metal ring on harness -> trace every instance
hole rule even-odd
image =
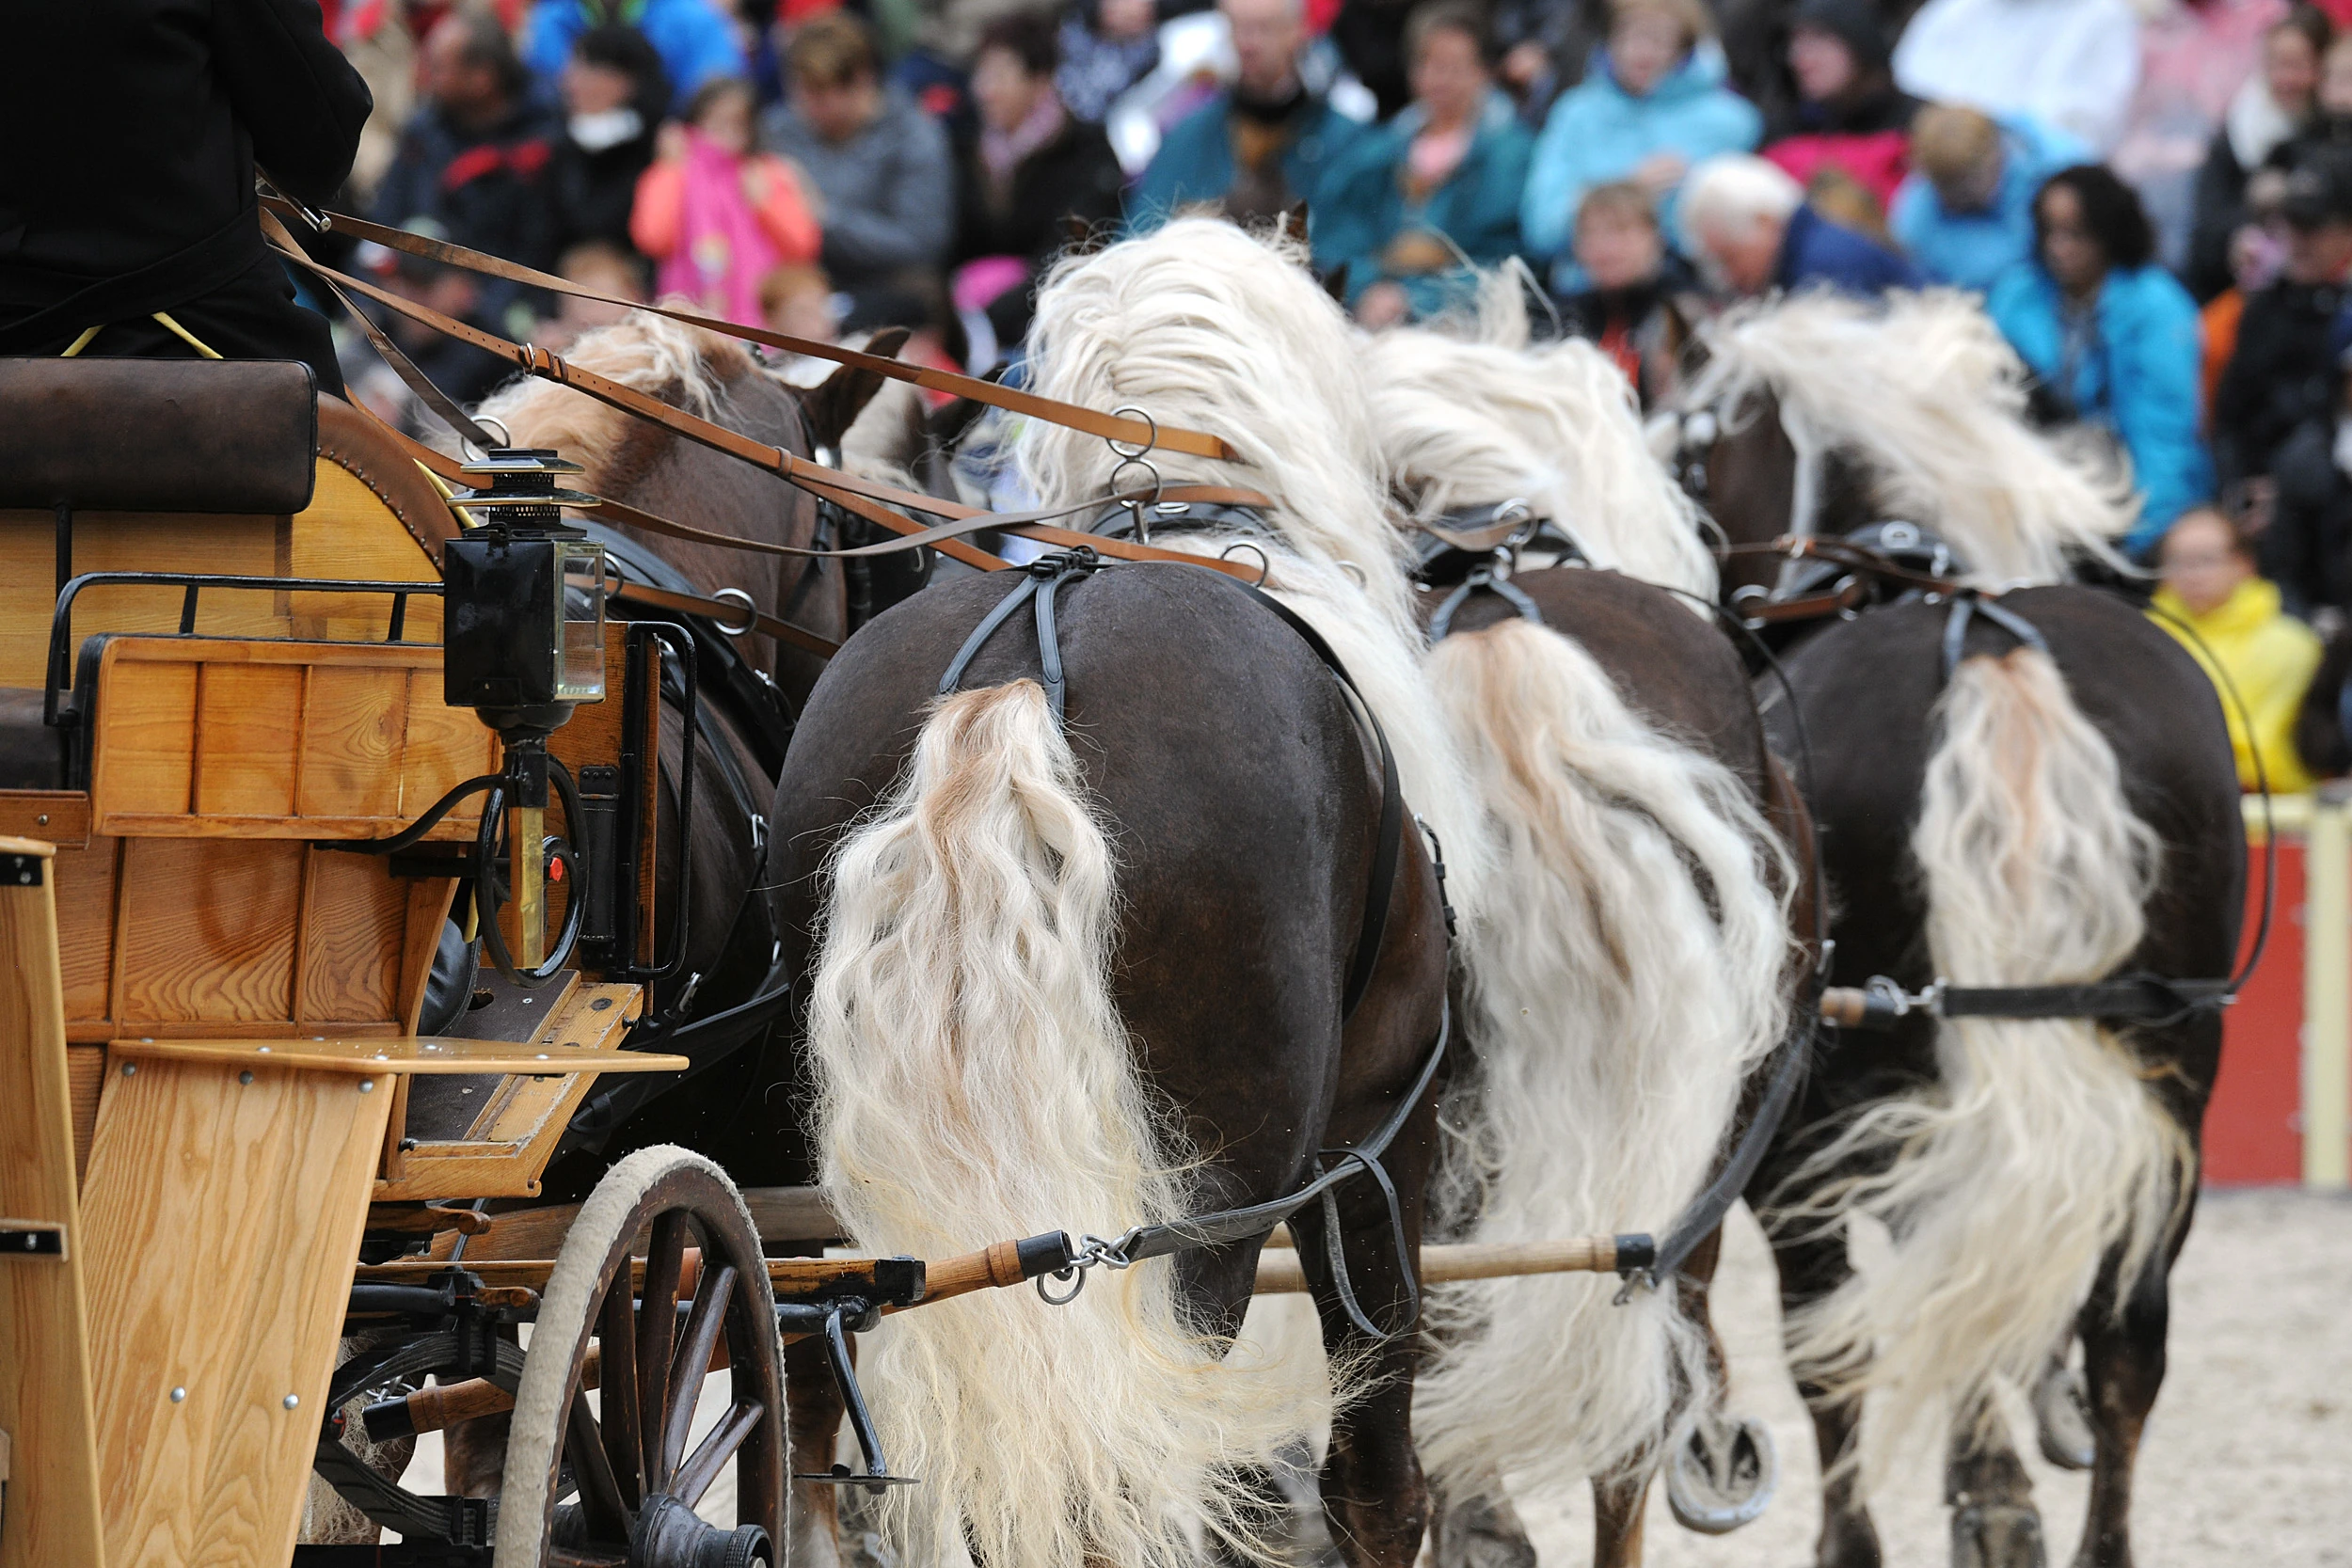
[[[1122,461],[1113,469],[1107,487],[1119,505],[1129,513],[1133,532],[1137,543],[1148,545],[1150,530],[1146,515],[1147,509],[1156,509],[1161,505],[1166,486],[1164,478],[1156,467],[1140,454],[1122,455]],[[1120,477],[1131,467],[1140,467],[1151,476],[1152,486],[1148,498],[1139,492],[1133,494],[1122,493]]]
[[[1109,436],[1104,437],[1107,446],[1116,455],[1128,460],[1139,459],[1157,448],[1158,427],[1155,420],[1149,412],[1136,405],[1124,405],[1112,411],[1114,419],[1133,416],[1141,420],[1149,426],[1151,434],[1147,441],[1138,446]]]
[[[755,602],[746,592],[737,588],[729,587],[714,591],[710,596],[715,601],[738,605],[744,610],[745,620],[739,626],[713,619],[718,630],[727,636],[741,636],[752,632],[757,626],[757,610]]]
[[[1266,551],[1251,541],[1240,540],[1228,545],[1219,554],[1218,559],[1230,561],[1234,550],[1247,548],[1257,556],[1260,562],[1260,572],[1255,583],[1249,586],[1263,588],[1270,574],[1270,558]],[[2345,733],[2352,734],[2352,724],[2347,724]],[[2348,685],[2347,689],[2352,691],[2352,685]]]

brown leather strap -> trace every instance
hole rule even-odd
[[[288,260],[330,282],[356,290],[402,315],[505,359],[527,373],[565,386],[693,441],[771,471],[898,534],[916,535],[950,556],[987,571],[1008,563],[961,541],[961,534],[1008,527],[1039,541],[1130,561],[1166,561],[1205,565],[1239,578],[1258,575],[1252,567],[1041,525],[1035,518],[1119,502],[1115,495],[1075,507],[1010,514],[994,514],[843,473],[671,406],[635,388],[577,366],[536,345],[518,345],[304,257],[273,215],[262,214],[274,244]],[[1171,487],[1157,498],[1265,506],[1273,501],[1255,491],[1203,485]],[[961,526],[926,530],[890,510],[891,505],[945,516]]]
[[[564,278],[456,245],[333,212],[313,214],[330,230],[373,242],[400,252],[563,294],[654,314],[795,354],[829,360],[930,389],[958,396],[1147,450],[1153,447],[1228,461],[1239,461],[1239,452],[1216,436],[1092,410],[976,378],[731,322],[671,307],[644,304],[597,293]],[[263,197],[262,206],[280,216],[298,217],[298,209],[279,197]]]
[[[741,605],[660,589],[633,581],[626,581],[611,592],[611,597],[675,612],[710,618],[735,637],[758,632],[828,659],[838,652],[841,644],[755,609],[748,610]],[[740,626],[741,617],[751,616],[752,626]]]

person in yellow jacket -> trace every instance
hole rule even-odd
[[[2159,556],[2162,582],[2153,597],[2156,620],[2189,650],[2219,689],[2242,787],[2251,790],[2258,781],[2254,759],[2258,752],[2272,791],[2283,793],[2308,790],[2313,782],[2291,737],[2297,711],[2323,654],[2321,641],[2308,626],[2283,612],[2279,587],[2258,576],[2248,541],[2225,516],[2209,507],[2185,512],[2164,536]],[[2217,662],[2245,707],[2243,720],[2214,668]],[[2195,628],[2194,639],[2168,615]]]

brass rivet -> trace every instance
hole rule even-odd
[[[254,1074],[250,1069],[240,1071],[239,1078],[239,1084],[249,1085],[254,1080]]]
[[[283,1398],[282,1402],[283,1408],[291,1411],[298,1408],[300,1402],[297,1395],[290,1393]]]
[[[175,1386],[168,1391],[170,1402],[177,1403],[183,1402],[186,1397],[187,1389],[183,1386]]]
[[[121,1069],[121,1076],[127,1078],[135,1075],[136,1069],[135,1064],[126,1062]]]
[[[358,1085],[358,1093],[371,1093],[375,1085],[373,1079],[362,1079]]]

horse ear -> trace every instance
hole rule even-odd
[[[987,409],[987,405],[970,398],[959,397],[929,412],[924,419],[926,448],[938,452],[953,452]]]
[[[873,371],[845,364],[818,386],[799,391],[812,448],[838,450],[843,436],[882,388],[884,376]],[[882,357],[895,357],[912,333],[905,327],[889,327],[874,333],[863,351]]]
[[[1277,234],[1279,238],[1304,246],[1308,245],[1310,210],[1308,201],[1302,198],[1283,210],[1277,217]]]
[[[1333,301],[1344,308],[1346,304],[1352,265],[1351,260],[1343,259],[1337,266],[1325,275],[1323,281],[1326,292]]]

